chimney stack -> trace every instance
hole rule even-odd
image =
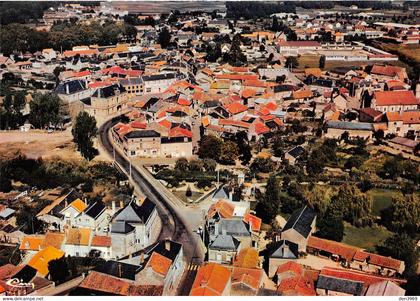
[[[165,249],[168,251],[170,251],[171,247],[170,248],[171,243],[170,245],[170,240],[165,240]]]
[[[112,202],[112,215],[115,215],[116,211],[116,204],[114,199]]]
[[[144,254],[145,253],[141,252],[140,257],[140,264],[142,265],[144,262]]]
[[[66,87],[66,94],[70,94],[69,84],[68,83],[64,86]]]
[[[120,208],[123,208],[124,206],[124,204],[122,200],[120,202]]]
[[[122,276],[122,271],[121,264],[118,264],[118,277],[121,278]]]

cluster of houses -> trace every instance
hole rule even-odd
[[[257,296],[261,295],[326,296],[376,296],[405,295],[405,290],[401,287],[406,281],[398,277],[404,270],[404,262],[391,258],[368,252],[360,248],[312,236],[316,230],[316,213],[307,206],[293,212],[274,241],[262,248],[258,244],[261,240],[260,234],[261,220],[254,216],[244,204],[227,199],[229,194],[221,188],[212,195],[214,201],[207,214],[205,231],[206,235],[205,241],[207,248],[207,262],[199,268],[190,292],[190,296]],[[320,266],[319,261],[325,261]]]

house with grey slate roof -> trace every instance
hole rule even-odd
[[[362,282],[345,279],[322,275],[320,275],[317,282],[316,287],[317,295],[326,296],[324,295],[338,296],[336,295],[343,296],[361,296],[363,292],[364,283]]]
[[[157,212],[156,205],[147,198],[138,205],[133,199],[125,206],[116,213],[112,219],[111,228],[111,236],[113,249],[113,253],[118,257],[122,257],[141,249],[155,242],[159,233],[159,218]]]
[[[297,260],[299,255],[298,246],[296,243],[286,240],[281,240],[276,242],[268,248],[269,271],[269,277],[271,278],[275,275],[277,270],[280,265],[292,260]]]
[[[214,262],[222,264],[231,264],[236,255],[241,249],[241,241],[237,239],[231,235],[225,235],[217,235],[215,239],[209,244],[208,249],[208,255],[209,253],[208,260],[210,262]]]
[[[316,221],[316,214],[314,210],[307,206],[304,207],[293,212],[286,224],[282,230],[281,235],[281,240],[287,240],[294,243],[298,245],[298,250],[304,252],[306,251],[307,240],[309,236],[315,231]]]

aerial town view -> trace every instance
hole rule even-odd
[[[0,298],[4,300],[42,300],[51,296],[74,299],[85,296],[154,296],[164,300],[176,296],[253,296],[257,298],[303,296],[312,298],[358,296],[372,300],[394,295],[395,300],[416,300],[420,294],[420,1],[110,1],[0,1]]]

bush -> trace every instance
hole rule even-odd
[[[196,186],[201,189],[203,189],[207,187],[211,187],[212,182],[208,179],[202,179],[198,180],[198,181]]]

